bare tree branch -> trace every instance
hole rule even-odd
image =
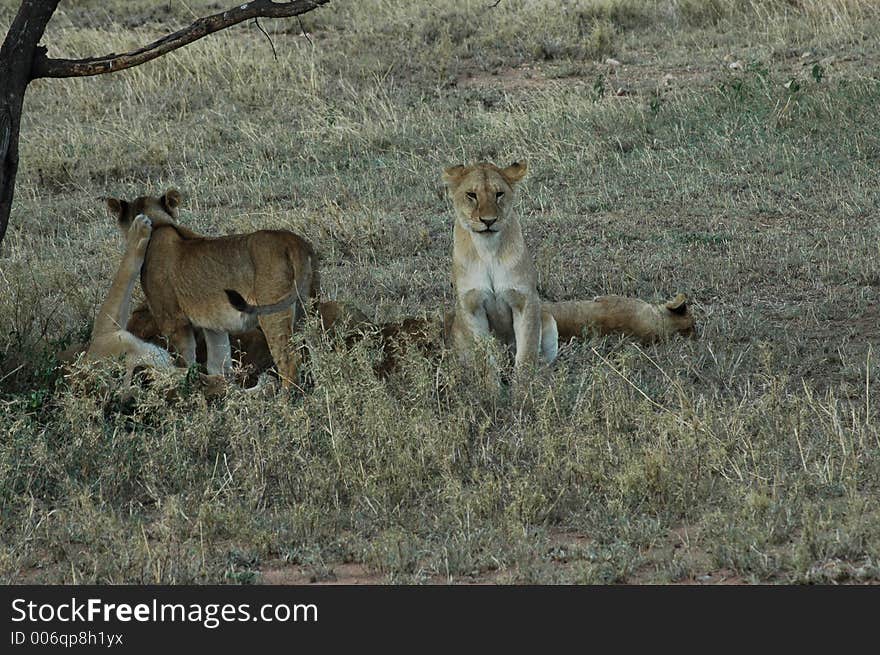
[[[301,16],[298,16],[297,19],[299,23],[302,35],[306,38],[310,46],[314,45],[309,34],[306,30],[302,20]]]
[[[38,50],[31,68],[31,79],[46,77],[56,78],[89,76],[118,71],[139,65],[161,56],[210,34],[247,20],[264,17],[279,18],[298,16],[329,2],[331,0],[292,0],[285,2],[275,2],[271,0],[253,0],[223,12],[198,19],[189,26],[136,50],[121,54],[114,53],[106,56],[76,60],[47,58],[45,49]]]
[[[259,22],[259,18],[254,18],[254,22],[259,29],[267,39],[270,44],[272,51],[274,60],[277,61],[278,59],[277,52],[275,48],[274,43],[269,35]]]

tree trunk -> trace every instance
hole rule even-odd
[[[131,52],[78,60],[49,59],[45,48],[38,45],[60,0],[23,0],[0,50],[0,245],[5,235],[11,210],[18,163],[18,147],[21,115],[25,91],[30,80],[42,77],[71,77],[95,75],[126,69],[156,58],[212,33],[244,21],[261,17],[282,18],[297,16],[327,4],[331,0],[253,0],[219,13],[198,19],[189,26]]]
[[[15,18],[0,49],[0,244],[5,236],[11,208],[18,165],[18,148],[21,114],[25,92],[31,77],[31,67],[47,24],[60,0],[23,0]]]

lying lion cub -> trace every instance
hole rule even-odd
[[[130,310],[132,291],[139,275],[152,231],[150,219],[143,215],[138,215],[132,221],[126,236],[126,248],[105,300],[99,309],[94,322],[89,343],[72,346],[57,356],[60,364],[77,378],[82,374],[68,367],[84,352],[83,362],[91,362],[121,358],[125,362],[126,372],[122,386],[126,393],[131,384],[134,370],[141,367],[169,370],[175,369],[172,355],[165,349],[129,328],[131,324]],[[205,397],[215,396],[225,391],[225,379],[221,376],[199,375],[198,382]]]
[[[622,334],[648,342],[671,338],[676,335],[696,338],[696,325],[685,295],[680,293],[667,302],[654,304],[637,299],[618,296],[600,296],[593,300],[544,303],[542,309],[556,319],[560,339],[583,339],[593,335]],[[326,301],[318,305],[324,332],[341,334],[350,346],[361,334],[376,333],[383,355],[375,367],[376,374],[384,378],[397,368],[398,359],[408,347],[414,347],[427,357],[433,357],[444,344],[451,342],[455,311],[450,309],[440,318],[411,318],[389,323],[371,323],[357,307],[347,302]],[[264,333],[258,328],[232,337],[237,359],[248,376],[246,386],[251,386],[258,377],[273,365]],[[144,304],[133,311],[128,330],[145,341],[159,342],[159,333],[148,306]],[[199,341],[198,362],[205,362],[204,342]]]
[[[228,333],[248,331],[260,323],[283,385],[297,382],[297,356],[289,349],[294,327],[302,319],[304,307],[319,296],[318,260],[312,246],[305,240],[289,231],[271,230],[214,238],[203,236],[176,224],[181,195],[173,188],[160,197],[142,196],[130,202],[108,197],[107,206],[125,231],[137,215],[144,214],[152,220],[154,229],[141,270],[141,283],[154,319],[161,333],[167,336],[188,365],[196,362],[196,341],[193,327],[202,328],[206,344],[208,374],[225,374],[231,369],[231,351]],[[227,291],[232,291],[248,310],[240,311],[230,303]]]
[[[526,175],[526,164],[514,163],[503,170],[488,162],[468,166],[453,166],[445,169],[443,176],[451,197],[455,216],[452,274],[456,300],[455,315],[451,327],[451,340],[458,353],[468,353],[476,340],[493,335],[506,344],[515,346],[515,364],[517,368],[534,365],[539,356],[548,363],[555,359],[558,348],[556,323],[551,314],[544,311],[536,289],[537,277],[532,259],[524,241],[520,224],[513,210],[515,185]]]
[[[581,338],[586,332],[600,335],[621,334],[634,337],[644,342],[651,342],[678,334],[692,338],[696,336],[694,316],[689,312],[688,300],[685,294],[679,292],[673,299],[663,303],[653,304],[637,299],[618,296],[599,296],[591,301],[572,301],[549,303],[545,302],[543,308],[552,314],[556,322],[560,339]]]

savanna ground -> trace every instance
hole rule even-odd
[[[880,237],[878,175],[880,164],[880,12],[870,0],[587,0],[564,2],[534,0],[406,2],[338,0],[302,20],[263,22],[279,54],[253,25],[240,25],[131,71],[87,79],[37,81],[27,95],[21,166],[11,229],[0,252],[0,582],[151,583],[361,581],[384,582],[859,582],[880,580],[880,367]],[[414,354],[385,382],[370,372],[378,352],[370,340],[347,354],[321,345],[311,328],[313,386],[307,393],[255,398],[234,392],[209,405],[183,382],[176,402],[155,388],[124,404],[111,382],[82,394],[58,377],[53,353],[86,336],[120,257],[122,242],[98,198],[181,188],[187,196],[182,221],[207,235],[285,227],[307,236],[323,256],[323,296],[353,301],[378,321],[425,314],[450,303],[451,216],[440,182],[441,167],[480,159],[531,164],[518,204],[545,298],[560,300],[613,292],[657,301],[683,290],[694,299],[701,337],[646,347],[613,337],[569,345],[523,395],[493,394],[449,358],[434,363]],[[88,56],[129,49],[226,5],[221,1],[83,0],[63,3],[44,38],[54,56]],[[1,1],[0,32],[10,23],[17,1]]]

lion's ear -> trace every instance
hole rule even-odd
[[[128,207],[127,201],[109,197],[104,198],[108,211],[114,216],[119,219],[122,219]]]
[[[674,298],[665,303],[665,307],[671,312],[678,315],[682,315],[686,314],[688,307],[688,297],[683,293],[678,293]]]
[[[506,180],[511,186],[521,181],[527,172],[527,165],[523,162],[515,162],[501,171],[502,174]]]
[[[460,165],[448,167],[443,171],[443,180],[446,185],[451,187],[456,186],[460,183],[470,170],[467,166]]]
[[[167,212],[174,218],[178,218],[178,210],[182,200],[182,196],[178,190],[171,188],[166,191],[166,192],[162,197],[162,203]]]

